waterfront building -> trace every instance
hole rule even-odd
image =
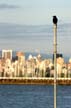
[[[10,59],[7,58],[5,62],[5,68],[4,73],[4,77],[13,77],[14,73],[14,68],[12,67],[12,63]]]
[[[51,69],[53,65],[52,60],[53,59],[49,59],[49,68]]]
[[[35,64],[34,59],[32,55],[29,55],[27,62],[26,61],[27,67],[27,76],[32,77],[36,76],[35,75]]]
[[[53,59],[49,59],[49,64],[48,65],[50,72],[50,77],[54,77],[54,66],[52,60]]]
[[[17,65],[18,71],[17,75],[20,76],[22,76],[23,77],[25,73],[25,68],[24,70],[25,66],[25,61],[26,63],[25,58],[25,54],[22,52],[18,52],[17,54],[18,58],[18,62]]]
[[[2,62],[0,58],[0,77],[2,77]]]
[[[7,59],[7,58],[11,60],[12,60],[12,50],[2,50],[2,58]]]
[[[36,64],[35,69],[35,73],[37,77],[40,77],[40,65],[42,61],[41,56],[39,53],[36,58]]]
[[[66,78],[68,73],[67,67],[65,63],[64,64],[62,68],[62,70],[61,77],[62,77]]]
[[[16,59],[16,61],[12,63],[12,66],[14,70],[14,77],[17,77],[18,76],[17,72],[18,74],[18,61]]]
[[[60,57],[58,58],[57,59],[57,77],[61,77],[63,64],[64,64],[64,59]]]
[[[52,66],[50,59],[45,59],[45,77],[50,77],[50,76],[51,64]]]
[[[47,61],[46,60],[42,60],[42,63],[41,61],[39,69],[40,71],[40,77],[45,77],[46,70],[47,66]]]
[[[71,77],[71,59],[70,57],[68,64],[67,65],[68,73],[68,77]]]

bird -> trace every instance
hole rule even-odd
[[[56,16],[53,16],[53,23],[56,24],[57,24],[58,20]]]

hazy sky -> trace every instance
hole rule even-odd
[[[52,52],[53,54],[53,47],[52,49],[53,44],[53,40],[52,21],[52,16],[56,15],[58,18],[58,24],[71,24],[71,0],[0,0],[0,50],[1,48],[4,49],[8,48],[11,49],[24,49],[22,50],[26,51],[30,50],[29,51],[33,50],[33,51],[37,49],[47,52]],[[61,25],[63,26],[59,26],[58,39],[58,49],[61,49],[58,51],[60,51],[67,54],[71,54],[71,25]],[[36,28],[36,32],[35,31],[33,35],[32,33],[35,29],[33,29],[33,26],[32,27],[32,31],[29,35],[28,30],[30,33],[31,28],[31,26],[29,26],[30,29],[26,29],[29,27],[25,27],[24,29],[23,25],[42,25],[47,25],[47,27],[45,26],[41,27],[41,26]],[[24,32],[25,31],[27,31],[28,34],[26,36]],[[19,24],[20,25],[15,25],[15,24]],[[22,25],[21,27],[18,26]],[[9,24],[10,22],[10,26]],[[49,23],[49,27],[48,25]],[[50,26],[51,24],[51,28]],[[38,32],[39,30],[39,34]],[[50,34],[51,32],[51,36]],[[67,52],[66,50],[67,48]]]
[[[52,23],[52,17],[53,15],[57,15],[59,19],[60,22],[67,22],[71,21],[71,16],[70,12],[71,8],[71,0],[0,0],[0,22],[12,23],[23,24],[28,24],[35,25],[33,24],[39,25],[51,23],[50,24]]]

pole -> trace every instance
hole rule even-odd
[[[56,88],[56,78],[57,74],[56,76],[57,72],[57,64],[56,60],[57,48],[57,25],[54,24],[54,108],[56,108],[56,91],[57,93]]]
[[[53,16],[53,20],[54,26],[53,24],[54,34],[54,108],[58,107],[57,106],[57,102],[56,95],[57,93],[56,88],[56,84],[57,72],[57,63],[56,59],[57,49],[57,17],[55,16]]]

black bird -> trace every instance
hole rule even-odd
[[[57,18],[56,16],[53,16],[53,23],[56,24],[57,24],[58,19]]]

